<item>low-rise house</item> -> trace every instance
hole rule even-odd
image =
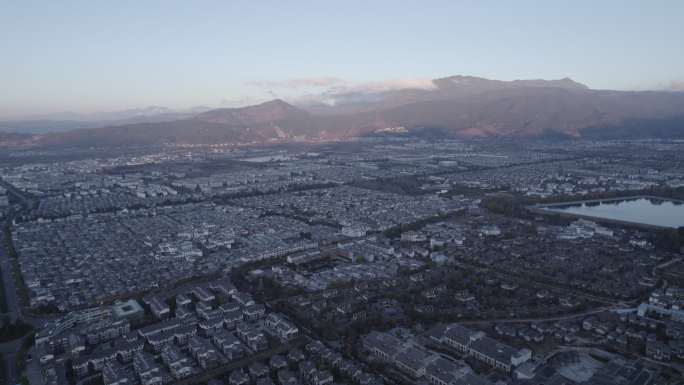
[[[194,325],[190,324],[189,325],[180,327],[172,332],[174,336],[174,340],[176,344],[181,345],[185,345],[190,338],[196,335],[198,329]]]
[[[470,345],[475,341],[484,337],[485,333],[478,331],[473,331],[457,324],[452,324],[447,327],[442,337],[442,341],[462,353],[468,353]]]
[[[223,295],[227,297],[232,295],[234,293],[238,291],[233,284],[232,284],[228,278],[225,278],[220,280],[214,281],[210,284],[210,288]]]
[[[166,346],[162,352],[161,356],[162,360],[169,370],[174,378],[178,380],[181,379],[186,378],[191,375],[193,371],[191,359],[183,354],[176,348],[172,346]]]
[[[175,338],[175,335],[173,331],[165,331],[165,332],[154,334],[147,337],[147,342],[152,348],[152,349],[156,354],[162,351],[164,347],[173,343]]]
[[[120,319],[118,320],[103,320],[90,325],[84,330],[88,344],[95,345],[114,339],[127,333],[130,331],[130,323],[124,319]]]
[[[317,369],[314,363],[308,360],[299,363],[298,368],[300,378],[302,382],[308,383],[312,379],[314,374],[316,373]]]
[[[275,385],[273,381],[270,377],[261,377],[256,380],[256,385]]]
[[[470,347],[469,354],[495,368],[506,372],[510,372],[512,368],[521,364],[527,361],[531,358],[531,351],[528,349],[515,349],[488,337],[484,337],[473,342]]]
[[[255,379],[263,377],[268,376],[269,372],[269,367],[260,362],[254,362],[254,363],[250,365],[248,370],[251,377],[251,378]]]
[[[184,307],[191,304],[193,302],[192,301],[189,296],[184,293],[179,293],[175,298],[175,303],[177,307]]]
[[[263,332],[255,327],[247,324],[242,323],[236,328],[236,332],[241,341],[251,350],[255,352],[264,350],[268,348],[268,343],[266,338]]]
[[[327,385],[331,384],[334,380],[333,376],[332,375],[329,371],[325,371],[317,370],[313,375],[311,379],[311,381],[312,385]]]
[[[181,326],[179,319],[170,319],[161,322],[146,326],[138,330],[139,335],[144,338],[146,338],[152,335],[160,333],[167,331],[173,330]]]
[[[133,340],[129,340],[119,339],[114,346],[116,353],[117,358],[121,361],[125,363],[131,362],[136,354],[143,351],[144,345],[144,341],[137,339]]]
[[[251,295],[248,293],[240,292],[236,292],[231,294],[232,297],[234,301],[235,301],[243,307],[251,306],[255,304],[255,302]]]
[[[438,357],[428,364],[425,371],[425,376],[432,385],[450,385],[461,379],[473,371],[466,364],[460,364],[442,357]]]
[[[672,349],[668,345],[658,341],[647,341],[645,349],[646,356],[652,359],[660,361],[670,361],[672,354]]]
[[[156,364],[153,357],[144,353],[137,353],[134,359],[134,371],[138,376],[142,385],[161,385],[164,379],[161,367]]]
[[[217,348],[230,360],[233,361],[244,357],[244,349],[242,344],[238,338],[232,333],[227,331],[223,331],[218,333],[217,333],[212,336],[212,341]]]
[[[224,316],[217,316],[208,319],[200,320],[197,327],[198,333],[204,336],[210,336],[219,331],[223,329],[224,323]]]
[[[156,297],[151,297],[143,300],[150,309],[155,318],[160,319],[164,319],[170,317],[170,309],[168,305],[166,305],[163,301]]]
[[[264,317],[266,313],[264,305],[259,305],[254,304],[243,307],[243,313],[245,320],[253,321]]]
[[[196,336],[190,339],[188,345],[189,352],[198,363],[201,368],[206,369],[213,367],[219,364],[221,360],[221,358],[217,350],[206,340]]]
[[[196,286],[192,289],[192,293],[199,301],[206,302],[211,302],[215,300],[215,298],[214,294],[210,293],[207,289],[201,286]]]
[[[103,385],[128,385],[133,383],[133,381],[128,375],[122,366],[118,364],[114,363],[108,363],[103,367],[102,374]]]
[[[434,339],[452,347],[462,354],[472,356],[497,369],[509,372],[515,367],[531,359],[531,351],[528,349],[516,349],[486,336],[484,332],[474,331],[457,324],[452,324],[445,327],[441,335],[431,336]]]
[[[306,359],[306,358],[304,354],[301,350],[297,348],[293,348],[288,352],[287,357],[288,361],[291,363],[297,363],[302,361]]]
[[[232,372],[229,376],[229,385],[245,385],[249,384],[250,380],[248,375],[244,373],[241,369],[237,369]]]
[[[290,370],[286,369],[282,369],[277,372],[277,376],[278,384],[281,385],[299,385],[299,381],[295,375]]]
[[[284,369],[288,367],[288,364],[284,357],[276,354],[272,356],[269,360],[269,366],[272,370],[277,371],[281,369]]]
[[[265,323],[269,331],[271,332],[283,341],[289,341],[293,339],[298,337],[299,333],[299,329],[291,322],[287,320],[284,316],[278,313],[271,313],[265,318]]]
[[[223,316],[224,324],[225,328],[233,330],[237,325],[243,321],[243,314],[240,310],[236,309],[236,310],[225,311]]]
[[[393,365],[398,369],[414,378],[420,378],[424,376],[427,365],[434,359],[435,355],[429,352],[422,347],[401,341],[400,339],[387,333],[372,332],[364,337],[363,342],[365,348],[370,351],[375,358]]]

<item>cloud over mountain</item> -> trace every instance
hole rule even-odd
[[[668,89],[672,91],[684,91],[684,81],[672,81],[669,86]]]
[[[312,77],[310,78],[301,78],[278,81],[271,81],[267,80],[261,81],[253,81],[247,82],[247,85],[265,88],[276,88],[295,89],[313,87],[331,87],[347,83],[343,80],[335,77]]]

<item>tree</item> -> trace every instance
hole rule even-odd
[[[679,229],[667,229],[659,230],[656,232],[654,244],[659,248],[669,251],[674,252],[679,252],[682,247],[684,247],[684,227],[680,227]]]

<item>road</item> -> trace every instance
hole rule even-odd
[[[7,314],[13,321],[22,318],[21,307],[19,303],[15,283],[12,274],[12,264],[5,248],[4,239],[2,239],[3,241],[0,247],[0,267],[2,270],[3,289],[7,305]],[[4,238],[4,234],[0,237],[0,238]]]
[[[20,200],[25,208],[31,208],[35,206],[36,202],[35,200],[31,198],[25,193],[15,187],[15,186],[0,179],[0,185],[6,189],[8,193],[14,196]]]
[[[671,260],[658,265],[653,267],[651,274],[651,275],[655,277],[656,275],[657,270],[662,269],[671,265],[679,262],[682,261],[682,257],[678,257]]]
[[[22,308],[19,302],[16,284],[12,272],[12,264],[9,256],[5,248],[4,237],[3,233],[0,237],[2,241],[0,245],[0,267],[2,270],[2,276],[3,292],[7,306],[7,314],[12,321],[22,320],[21,321],[30,323],[35,326],[41,326],[46,321],[23,316]],[[0,354],[2,354],[2,361],[5,367],[5,379],[8,384],[17,384],[19,374],[16,370],[16,355],[22,345],[24,338],[20,338],[6,343],[0,343]]]
[[[3,292],[7,306],[7,314],[13,322],[22,318],[21,312],[21,308],[18,302],[17,297],[16,289],[12,275],[12,267],[9,256],[6,251],[4,241],[0,246],[0,267],[2,271]],[[6,383],[11,384],[17,383],[16,362],[16,353],[21,345],[22,338],[8,343],[0,344],[0,352],[2,355],[2,362],[5,367],[4,371],[6,379]],[[5,238],[3,233],[0,238]]]
[[[21,320],[26,323],[30,324],[35,328],[41,328],[46,322],[52,318],[51,316],[46,316],[44,317],[26,314],[22,310],[22,305],[19,301],[19,296],[17,284],[12,273],[13,269],[11,258],[6,251],[3,233],[0,238],[3,238],[0,247],[0,267],[2,270],[2,277],[4,293],[8,310],[6,314],[13,320]]]
[[[0,344],[0,352],[2,355],[2,361],[5,368],[5,383],[10,384],[14,384],[18,383],[18,374],[16,370],[16,354],[22,346],[23,338],[9,342]]]
[[[544,322],[560,321],[578,318],[583,318],[592,315],[615,309],[621,307],[618,305],[611,306],[606,306],[578,313],[567,314],[563,315],[546,317],[521,318],[492,319],[472,321],[459,321],[459,324],[470,325],[500,323],[521,323]]]
[[[7,252],[5,245],[4,233],[0,235],[0,267],[2,271],[2,278],[3,292],[7,306],[7,312],[5,314],[13,321],[20,321],[30,324],[36,329],[42,328],[52,317],[39,317],[28,315],[23,313],[21,304],[19,301],[18,289],[12,273],[13,269],[11,258]],[[26,337],[23,337],[16,340],[4,343],[0,343],[0,353],[2,356],[2,363],[5,368],[5,383],[10,384],[15,384],[19,382],[19,377],[20,373],[17,373],[16,356],[22,345]]]

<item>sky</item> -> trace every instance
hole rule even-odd
[[[435,78],[459,74],[506,80],[533,78],[556,79],[567,77],[597,89],[643,90],[684,87],[684,0],[606,0],[414,1],[408,0],[280,1],[175,1],[171,0],[61,1],[0,0],[0,118],[66,111],[86,112],[109,111],[155,105],[178,109],[196,106],[239,106],[278,97],[290,100],[328,90],[332,87],[393,87],[416,84]]]

